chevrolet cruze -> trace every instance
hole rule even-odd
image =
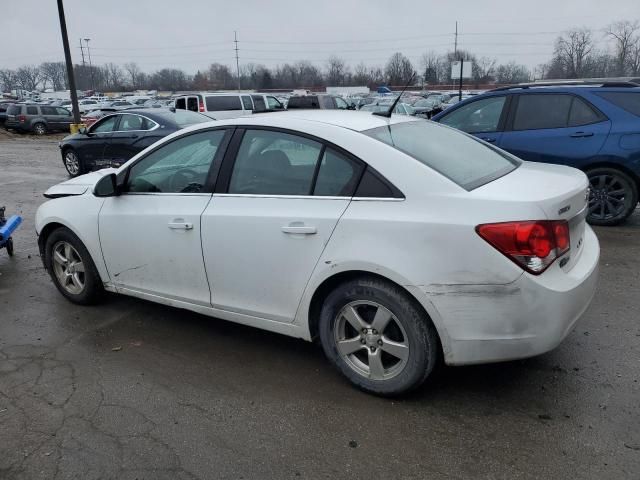
[[[584,173],[569,167],[525,162],[497,148],[452,128],[404,116],[387,118],[362,112],[299,111],[263,114],[202,124],[174,133],[136,155],[118,169],[107,169],[77,177],[47,190],[49,200],[38,209],[36,224],[43,261],[60,293],[74,303],[86,304],[98,301],[108,290],[304,339],[318,340],[331,363],[358,388],[381,395],[397,395],[420,386],[441,359],[450,366],[500,361],[539,355],[557,346],[586,309],[595,291],[600,244],[586,221],[588,180]]]

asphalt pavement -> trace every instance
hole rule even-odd
[[[53,286],[39,259],[33,217],[47,187],[67,179],[54,137],[4,136],[0,138],[0,204],[25,218],[15,238],[16,255],[11,259],[0,250],[0,479],[319,479],[640,479],[640,211],[625,226],[596,229],[602,245],[600,285],[592,305],[565,341],[555,350],[538,358],[486,366],[445,368],[421,390],[403,399],[386,400],[358,392],[327,364],[319,346],[132,298],[112,296],[99,307],[80,307],[67,302]]]

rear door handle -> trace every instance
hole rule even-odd
[[[576,132],[570,135],[573,138],[590,137],[594,135],[594,133],[592,132]]]
[[[314,226],[309,226],[302,224],[297,223],[293,223],[286,226],[281,227],[282,232],[290,234],[300,234],[311,235],[317,233],[317,228]]]
[[[496,140],[495,138],[491,138],[487,137],[489,138],[482,138],[482,140],[483,140],[490,143],[494,143]]]
[[[179,222],[176,221],[168,223],[168,227],[173,230],[192,230],[193,228],[193,223],[187,222]]]

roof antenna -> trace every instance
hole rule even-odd
[[[390,118],[394,110],[400,99],[406,90],[412,83],[415,76],[415,72],[414,72],[406,85],[387,111],[381,112],[373,112],[373,115],[381,116],[386,118]]]

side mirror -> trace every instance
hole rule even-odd
[[[81,127],[78,129],[78,133],[84,135],[88,135],[88,131],[87,127]]]
[[[348,110],[356,110],[356,106],[353,104],[352,104],[348,106],[347,109]]]
[[[94,189],[94,195],[98,197],[108,197],[117,196],[121,193],[119,188],[117,184],[117,177],[115,173],[112,173],[105,176],[99,180]]]

